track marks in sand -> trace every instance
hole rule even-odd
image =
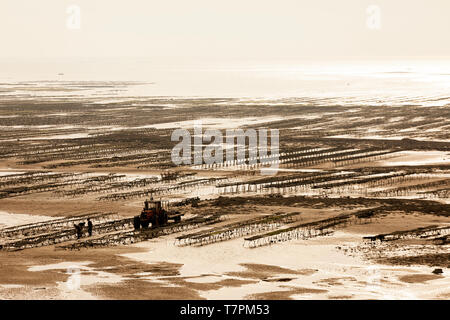
[[[290,290],[284,290],[268,292],[253,294],[246,296],[245,299],[256,300],[293,300],[292,295],[305,295],[325,293],[329,291],[321,289],[304,288],[293,287],[284,287]]]
[[[348,281],[353,282],[358,282],[356,278],[352,277],[337,277],[333,278],[325,278],[313,283],[320,285],[318,286],[344,286],[346,281],[347,283]],[[362,284],[365,285],[365,283]]]
[[[169,286],[149,281],[143,280],[132,279],[123,281],[119,284],[109,285],[101,285],[91,286],[85,289],[89,292],[104,299],[116,299],[123,300],[121,299],[152,300],[175,300],[186,299],[190,300],[195,299],[203,299],[197,292],[196,290],[190,288],[178,286]]]
[[[269,279],[277,275],[301,275],[306,276],[314,274],[318,270],[308,269],[295,270],[272,265],[244,263],[238,265],[241,266],[247,269],[245,271],[233,272],[228,272],[227,275],[242,278],[258,279],[263,280]]]
[[[410,274],[412,275],[407,275],[401,276],[400,275],[399,280],[406,283],[424,283],[431,280],[441,279],[444,278],[444,277],[440,275],[428,274]]]

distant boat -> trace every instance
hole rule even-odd
[[[63,76],[65,74],[63,73],[58,73],[59,76]]]

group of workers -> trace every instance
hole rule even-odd
[[[76,228],[77,239],[79,239],[82,237],[83,231],[85,224],[85,222],[82,222],[78,224],[74,224],[75,230]],[[89,236],[89,237],[92,236],[93,226],[93,224],[89,217],[87,220],[87,228]]]

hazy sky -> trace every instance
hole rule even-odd
[[[401,58],[406,57],[450,57],[450,0],[233,0],[129,0],[125,1],[91,0],[0,0],[0,58],[13,57],[137,57],[158,58],[156,57],[231,59],[286,59],[313,58],[317,59],[356,58],[366,59],[385,57]],[[66,25],[69,14],[65,11],[70,4],[78,5],[81,10],[81,29],[69,29]],[[380,29],[370,29],[367,24],[370,15],[366,10],[371,4],[380,7]]]

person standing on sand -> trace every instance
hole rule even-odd
[[[81,229],[82,231],[81,226],[80,224],[74,224],[75,230],[76,228],[77,239],[80,239],[82,234]]]
[[[87,219],[88,223],[88,232],[89,236],[92,236],[93,224],[90,219],[90,218]]]

